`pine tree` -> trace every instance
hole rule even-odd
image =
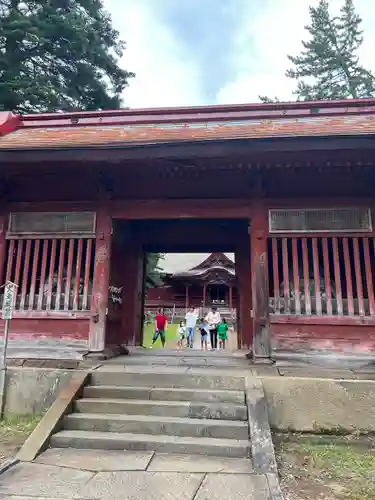
[[[329,9],[329,2],[325,0],[320,0],[318,7],[309,7],[311,22],[306,28],[310,36],[309,41],[303,41],[303,50],[299,56],[287,56],[294,66],[285,73],[287,77],[297,80],[297,88],[294,93],[298,100],[331,100],[370,97],[375,96],[375,76],[359,63],[358,50],[363,42],[362,20],[355,11],[353,0],[345,0],[338,16],[331,16]]]
[[[165,254],[159,253],[148,253],[146,256],[146,286],[151,287],[160,286],[162,283],[162,279],[163,275],[161,267],[159,265],[160,261],[164,259]]]
[[[46,112],[74,110],[90,110],[120,107],[121,101],[121,94],[132,74],[121,68],[118,62],[126,45],[119,38],[119,33],[113,29],[110,15],[103,8],[102,0],[0,0],[0,109],[21,112]]]

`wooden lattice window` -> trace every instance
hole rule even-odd
[[[333,232],[342,232],[363,233],[372,231],[371,209],[367,208],[338,208],[334,209],[310,209],[300,210],[296,209],[280,210],[269,210],[269,229],[270,233],[300,233]]]
[[[96,218],[94,212],[20,212],[10,214],[7,236],[9,239],[13,236],[64,235],[72,235],[92,237],[95,233],[95,228]]]

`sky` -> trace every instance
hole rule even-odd
[[[120,64],[137,74],[124,93],[124,104],[132,108],[203,105],[259,102],[259,95],[265,95],[287,101],[293,99],[292,91],[297,83],[285,78],[285,71],[290,65],[286,55],[297,55],[302,48],[301,41],[307,37],[304,27],[309,21],[308,5],[317,5],[318,0],[104,0],[105,7],[112,14],[113,24],[128,45]],[[375,72],[375,59],[372,49],[375,45],[375,0],[355,0],[356,9],[362,18],[365,40],[359,55],[362,65]],[[161,266],[165,271],[172,272],[186,270],[205,258],[206,254],[169,254]],[[332,13],[337,12],[344,0],[331,0]]]
[[[112,14],[113,24],[128,46],[120,63],[125,68],[137,74],[123,94],[125,105],[132,107],[192,106],[197,105],[259,102],[258,95],[278,96],[281,100],[293,100],[294,81],[285,78],[285,71],[290,65],[286,56],[300,53],[302,39],[307,39],[304,27],[309,21],[308,6],[317,4],[319,0],[104,0],[105,7]],[[365,41],[361,49],[360,58],[363,65],[375,72],[375,60],[372,49],[375,45],[375,2],[370,0],[355,0],[356,10],[362,16]],[[341,6],[344,0],[331,0],[331,6],[334,12]]]

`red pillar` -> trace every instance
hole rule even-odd
[[[5,238],[7,229],[6,225],[7,223],[7,219],[4,215],[0,215],[0,286],[4,284],[4,276],[6,252],[6,240]]]
[[[185,307],[187,311],[189,307],[189,285],[185,285]]]
[[[237,286],[237,312],[238,342],[239,348],[252,348],[253,328],[253,323],[251,315],[252,305],[252,297],[251,282],[250,278],[251,274],[250,261],[249,234],[247,232],[242,235],[241,242],[235,252],[235,259]]]
[[[250,233],[251,249],[251,273],[253,330],[254,334],[253,345],[253,351],[254,357],[261,358],[269,358],[271,354],[269,324],[269,289],[268,266],[267,240],[268,234],[268,211],[264,206],[259,204],[254,211],[251,223]]]
[[[108,295],[112,231],[112,219],[109,210],[104,203],[97,212],[95,254],[92,292],[91,307],[91,315],[89,331],[89,338],[88,347],[90,352],[100,352],[104,350],[106,333],[106,325],[108,306]]]
[[[207,307],[206,306],[206,300],[207,286],[205,283],[203,286],[203,299],[202,304],[203,302],[203,308]]]
[[[232,285],[230,285],[229,288],[229,308],[231,312],[232,310],[232,301],[233,303],[232,294]]]
[[[123,297],[124,305],[122,315],[122,328],[125,345],[140,345],[142,340],[144,293],[144,255],[140,244],[135,239],[130,239],[124,244],[123,261],[123,273],[125,286],[123,292]]]

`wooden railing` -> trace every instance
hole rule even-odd
[[[301,237],[283,238],[271,237],[269,241],[268,249],[269,263],[269,280],[270,312],[277,315],[334,316],[375,316],[374,283],[375,255],[374,237]]]
[[[90,310],[94,253],[93,238],[53,238],[25,239],[9,238],[7,242],[5,269],[5,278],[16,283],[18,287],[15,307],[16,311],[86,311]]]

